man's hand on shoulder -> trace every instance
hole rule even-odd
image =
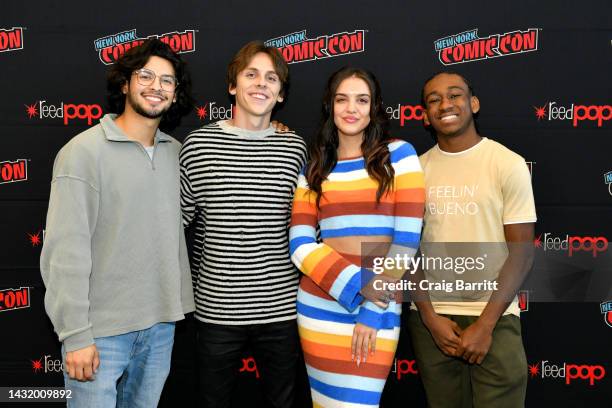
[[[271,121],[272,128],[273,126],[277,132],[282,132],[280,133],[286,132],[290,132],[291,130],[290,128],[281,122],[274,120],[275,121]]]
[[[99,354],[95,344],[93,344],[84,348],[69,352],[66,352],[65,369],[71,379],[75,379],[81,381],[93,381],[95,378],[95,374],[100,364]]]

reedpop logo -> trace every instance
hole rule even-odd
[[[418,375],[418,370],[416,366],[416,360],[398,359],[396,358],[393,364],[392,373],[395,373],[397,380],[401,380],[403,376],[408,375]]]
[[[591,253],[593,258],[597,257],[598,253],[607,251],[609,243],[607,238],[602,236],[597,237],[591,236],[587,236],[583,237],[579,236],[570,236],[567,234],[563,237],[554,236],[550,233],[545,233],[539,235],[534,241],[534,246],[537,248],[541,248],[545,251],[567,251],[569,258],[573,256],[575,252],[583,251]]]
[[[385,110],[390,120],[398,120],[401,127],[405,126],[407,122],[412,121],[422,121],[424,118],[424,108],[420,105],[404,105],[398,104],[395,106],[388,106]]]
[[[97,104],[92,104],[88,105],[84,104],[64,104],[64,102],[60,102],[60,105],[55,105],[47,104],[47,100],[41,100],[30,105],[24,105],[29,119],[36,118],[41,119],[45,119],[49,118],[54,119],[58,118],[63,120],[64,125],[68,125],[71,120],[78,119],[87,120],[87,125],[92,125],[94,120],[99,119],[103,113],[102,107]]]
[[[260,377],[256,362],[254,358],[255,357],[250,357],[246,358],[242,358],[242,366],[239,370],[239,372],[246,372],[246,373],[250,372],[254,372],[257,379],[261,378]]]
[[[27,233],[27,236],[28,240],[32,247],[37,247],[41,245],[44,241],[46,231],[47,230],[43,229],[35,233]],[[41,234],[42,232],[42,236],[41,238]]]
[[[596,381],[598,381],[604,378],[606,374],[605,368],[601,365],[581,365],[564,363],[560,365],[552,364],[547,360],[544,360],[539,363],[528,366],[528,371],[531,378],[555,378],[564,379],[567,386],[574,380],[581,380],[588,381],[590,386],[594,386]]]
[[[520,290],[517,294],[518,306],[521,313],[529,311],[529,291],[525,290]]]
[[[45,355],[37,360],[30,360],[32,369],[34,373],[38,373],[42,371],[44,374],[51,373],[62,373],[64,369],[63,363],[61,359],[52,359],[50,355]]]
[[[573,127],[577,127],[579,122],[586,121],[596,122],[598,127],[602,127],[603,123],[612,119],[612,105],[576,105],[572,103],[570,107],[561,106],[557,106],[557,102],[549,102],[541,106],[533,106],[537,120],[545,120],[549,121],[558,120],[568,120],[572,121]]]
[[[209,102],[196,107],[195,112],[199,119],[199,120],[203,121],[208,116],[209,121],[226,120],[233,119],[235,106],[231,104],[229,107],[219,106],[215,106],[218,104],[215,102]]]

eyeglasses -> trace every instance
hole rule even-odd
[[[139,84],[144,86],[148,86],[154,83],[156,76],[155,72],[145,68],[140,69],[133,72],[137,76],[137,80]],[[170,75],[160,75],[160,84],[161,88],[165,91],[172,92],[178,87],[179,83],[175,77]]]

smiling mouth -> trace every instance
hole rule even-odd
[[[252,93],[248,95],[252,96],[250,97],[260,100],[267,100],[268,98],[268,96],[264,94],[260,93]]]
[[[157,95],[143,95],[144,99],[145,99],[148,101],[155,103],[163,102],[165,99],[164,97]]]
[[[440,121],[445,122],[447,122],[452,121],[458,118],[458,115],[454,114],[450,114],[452,115],[447,115],[440,118]]]

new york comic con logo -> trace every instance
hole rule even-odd
[[[0,184],[10,183],[22,181],[27,181],[28,177],[28,167],[26,159],[19,159],[14,161],[0,161]]]
[[[154,34],[142,38],[137,35],[136,29],[129,30],[99,38],[94,41],[94,45],[99,54],[99,59],[103,64],[108,65],[115,63],[125,52],[131,48],[142,44],[146,39],[153,38],[157,38],[168,45],[176,53],[181,54],[195,51],[195,30],[186,30],[182,32],[176,31],[158,35]]]
[[[434,41],[434,47],[442,64],[447,66],[455,64],[475,61],[535,51],[538,49],[538,34],[539,30],[535,28],[531,28],[525,31],[519,30],[509,32],[502,34],[493,34],[485,38],[478,37],[478,29],[473,29],[456,34],[444,37]]]
[[[4,289],[0,290],[0,312],[4,312],[9,311],[26,308],[30,307],[30,287],[21,287],[18,289]]]
[[[610,171],[604,174],[604,181],[607,186],[608,186],[608,190],[611,196],[612,196],[612,171]]]
[[[606,324],[610,327],[612,327],[612,299],[611,301],[607,301],[600,304],[601,314],[604,314],[604,320]]]
[[[14,27],[10,29],[6,29],[0,28],[0,52],[14,51],[23,49],[23,27]]]
[[[356,30],[352,32],[344,32],[327,35],[322,35],[315,38],[307,38],[305,29],[301,31],[288,34],[265,41],[265,45],[278,48],[289,65],[290,64],[328,58],[362,52],[365,50],[365,30]]]

